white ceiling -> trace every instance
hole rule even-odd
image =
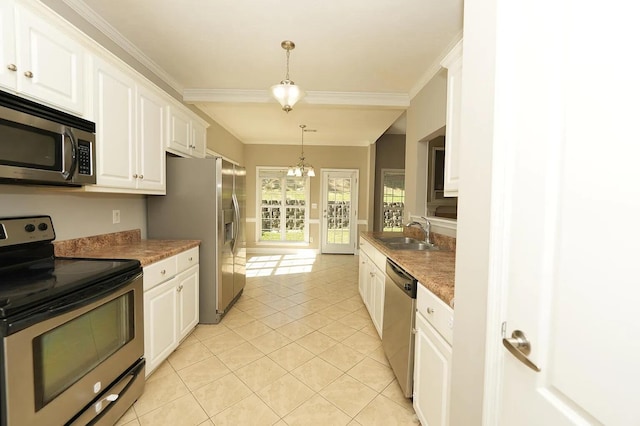
[[[439,61],[453,43],[459,39],[462,27],[462,0],[292,0],[288,2],[276,0],[64,0],[183,95],[186,102],[193,103],[244,143],[295,144],[300,142],[300,123],[319,132],[305,135],[305,143],[328,145],[365,145],[375,142],[406,110],[410,99],[437,70]],[[279,46],[282,40],[293,40],[297,46],[291,53],[290,78],[308,93],[287,115],[268,94],[268,88],[283,79],[285,74],[285,51]],[[402,133],[402,118],[391,131]]]

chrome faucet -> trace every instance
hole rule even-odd
[[[408,223],[404,226],[409,227],[416,225],[419,226],[422,231],[423,231],[424,237],[424,242],[429,245],[431,245],[430,236],[430,221],[425,217],[420,217],[425,221],[425,225],[423,226],[421,222],[416,221],[412,221]]]

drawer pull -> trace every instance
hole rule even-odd
[[[165,271],[164,269],[160,271],[161,275],[165,275],[166,273],[166,269]]]
[[[17,71],[17,66],[14,64],[9,64],[7,67],[8,70],[13,71]]]
[[[193,257],[189,257],[188,259],[190,262],[193,261]]]
[[[27,71],[23,74],[28,78],[33,78],[34,76],[32,72],[31,71]]]
[[[434,313],[434,309],[429,307],[427,307],[427,312],[428,314],[432,314]]]
[[[182,283],[181,285],[178,286],[177,291],[180,292],[182,291],[183,287]]]

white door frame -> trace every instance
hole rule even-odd
[[[355,254],[357,244],[358,212],[359,169],[351,169],[323,168],[320,170],[321,182],[321,206],[322,210],[320,220],[320,252],[325,254],[326,236],[325,232],[326,228],[326,218],[324,213],[326,206],[327,197],[326,188],[326,176],[330,173],[342,173],[355,175],[355,182],[352,186],[351,201],[351,213],[349,222],[350,226],[350,238],[352,243],[350,246],[349,251],[339,252],[343,254]]]

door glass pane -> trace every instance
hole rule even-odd
[[[35,338],[33,342],[36,397],[36,411],[41,408],[134,338],[134,323],[133,292],[129,292]]]
[[[350,220],[351,214],[351,178],[330,178],[326,180],[328,185],[327,192],[327,243],[332,244],[351,244]]]
[[[403,217],[405,193],[404,186],[404,172],[391,172],[385,171],[383,177],[383,215],[382,219],[383,225],[383,231],[402,231],[403,224],[402,221]]]
[[[281,178],[262,178],[261,193],[262,200],[261,219],[262,223],[261,234],[261,240],[266,241],[277,241],[281,239],[281,225],[280,221],[281,211],[282,195]]]
[[[285,241],[304,241],[304,234],[305,202],[306,190],[305,186],[306,178],[298,177],[288,177],[286,180],[286,232]]]

